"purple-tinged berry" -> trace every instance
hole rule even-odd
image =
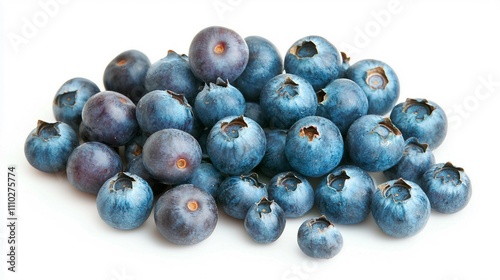
[[[188,133],[184,131],[176,129],[163,129],[152,134],[146,141],[143,148],[143,162],[146,169],[155,178],[161,182],[167,184],[179,184],[189,180],[192,176],[194,171],[201,163],[201,148],[196,139]]]
[[[229,28],[218,26],[210,26],[197,33],[190,44],[188,57],[191,69],[194,75],[206,83],[214,83],[219,78],[232,82],[238,78],[245,69],[249,59],[249,51],[248,46],[244,39],[237,33]]]
[[[123,170],[123,164],[120,155],[112,148],[100,142],[86,142],[74,149],[69,158],[66,169],[68,181],[79,190],[91,194],[97,194],[105,181]]]
[[[209,237],[215,229],[218,219],[218,211],[216,203],[214,199],[210,194],[191,184],[183,184],[170,189],[160,196],[154,208],[154,218],[157,229],[168,241],[178,245],[192,245],[203,241]]]
[[[86,103],[82,112],[82,125],[84,128],[86,138],[90,141],[97,141],[114,147],[126,145],[135,136],[139,129],[139,126],[136,119],[136,106],[129,98],[122,94],[112,91],[103,91],[92,96]]]

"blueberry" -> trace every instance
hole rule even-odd
[[[142,151],[144,144],[147,139],[149,134],[144,133],[141,129],[125,146],[125,159],[127,163],[130,162],[134,159],[142,155]]]
[[[174,128],[188,132],[192,131],[194,122],[194,115],[191,107],[184,95],[168,90],[155,90],[148,93],[137,103],[136,112],[136,118],[140,128],[147,134],[152,134],[157,131],[168,128]]]
[[[230,116],[220,120],[213,126],[208,135],[206,145],[207,153],[213,164],[217,169],[223,173],[230,175],[238,175],[250,173],[260,162],[264,156],[266,147],[266,140],[264,131],[256,122],[243,116]]]
[[[207,152],[207,144],[206,146],[208,135],[210,131],[209,129],[204,129],[200,135],[196,138],[202,150],[202,160],[209,162],[212,162]]]
[[[455,213],[466,207],[470,200],[472,193],[472,187],[471,182],[468,176],[465,172],[463,168],[454,166],[451,162],[434,164],[424,173],[423,178],[422,188],[428,196],[431,206],[431,208],[439,212],[448,214]]]
[[[234,218],[244,220],[249,208],[263,197],[267,197],[267,191],[266,184],[259,181],[257,173],[251,173],[247,175],[231,176],[225,179],[220,185],[217,194],[217,200],[220,206],[225,213]]]
[[[85,104],[89,98],[100,91],[99,87],[93,82],[85,78],[77,77],[67,81],[59,88],[54,97],[52,108],[56,120],[63,122],[69,125],[77,132],[82,119],[82,111]]]
[[[284,211],[287,218],[295,218],[303,216],[314,206],[314,191],[311,185],[307,179],[299,174],[290,171],[280,173],[271,178],[268,184],[268,198],[278,203]]]
[[[108,63],[103,74],[103,82],[106,90],[118,92],[126,96],[136,104],[147,92],[144,85],[146,74],[151,64],[149,59],[145,54],[140,51],[132,49],[133,50],[127,50],[121,53]]]
[[[265,129],[266,145],[266,149],[265,154],[259,165],[259,169],[261,173],[269,177],[272,177],[279,173],[294,169],[290,165],[286,157],[285,152],[285,147],[287,135],[288,130],[282,129]]]
[[[316,115],[324,117],[332,121],[339,129],[342,135],[346,135],[348,129],[353,122],[362,116],[366,115],[368,111],[368,101],[364,92],[356,83],[348,79],[341,78],[334,80],[321,89],[316,93],[318,98],[318,106]]]
[[[136,175],[140,177],[148,183],[152,190],[154,195],[162,194],[166,189],[167,185],[163,184],[153,177],[150,173],[144,166],[142,154],[129,161],[126,168],[126,172]]]
[[[198,138],[205,132],[206,128],[201,121],[194,110],[193,108],[193,125],[191,130],[189,131],[188,131],[193,137]]]
[[[295,74],[304,78],[311,84],[315,91],[316,91],[324,87],[333,80],[341,77],[342,72],[341,67],[342,60],[340,54],[334,45],[324,38],[319,36],[308,36],[298,40],[290,47],[285,56],[284,63],[284,68],[287,73]]]
[[[267,128],[268,126],[268,122],[263,110],[259,103],[253,102],[246,102],[245,107],[244,116],[252,119],[258,123],[262,128]]]
[[[217,170],[211,163],[207,162],[202,162],[194,171],[192,177],[186,182],[200,188],[215,197],[216,197],[220,185],[226,178],[226,176]]]
[[[258,243],[264,244],[271,243],[277,240],[282,234],[286,225],[286,220],[285,213],[277,203],[269,200],[265,196],[261,200],[250,207],[244,219],[244,228],[251,238]]]
[[[448,124],[446,115],[442,108],[434,102],[424,99],[419,98],[417,99],[407,98],[405,102],[400,103],[395,106],[391,112],[390,117],[393,122],[400,130],[405,138],[416,137],[420,142],[428,144],[430,149],[433,150],[443,143],[447,133],[447,124]]]
[[[82,112],[82,124],[84,127],[86,138],[91,141],[97,141],[112,146],[122,146],[128,143],[136,134],[139,128],[136,118],[136,105],[127,97],[122,94],[112,91],[104,91],[94,95],[87,100]]]
[[[357,83],[364,91],[367,97],[369,104],[368,114],[374,114],[383,115],[389,112],[395,106],[400,94],[400,86],[398,77],[392,68],[384,62],[373,59],[364,59],[366,60],[361,60],[350,66],[345,74],[346,78],[350,79]]]
[[[81,123],[78,129],[78,135],[81,142],[91,142],[91,132],[89,128],[87,127],[82,123]]]
[[[425,227],[430,215],[430,205],[429,200],[423,190],[414,182],[399,179],[389,181],[378,186],[374,194],[371,206],[372,214],[376,223],[383,232],[388,235],[397,238],[403,238],[412,236],[418,233]]]
[[[203,86],[203,82],[196,77],[194,75],[191,70],[188,57],[185,55],[180,55],[174,51],[169,50],[167,56],[152,64],[147,71],[145,79],[145,87],[148,92],[155,90],[170,90],[184,95],[190,104],[194,104],[194,101],[197,94]]]
[[[136,228],[142,225],[148,219],[153,207],[153,193],[147,182],[139,176],[130,173],[120,172],[107,180],[100,189],[97,195],[96,201],[98,213],[102,220],[111,227],[118,229],[127,230]]]
[[[218,210],[214,199],[211,195],[197,187],[190,184],[181,184],[167,191],[159,197],[154,209],[154,218],[157,229],[167,240],[175,244],[182,245],[187,245],[196,244],[206,239],[211,235],[215,228],[218,220]]]
[[[377,172],[386,170],[397,164],[403,155],[404,149],[404,139],[398,128],[392,124],[391,120],[378,115],[373,115],[369,114],[361,117],[352,124],[347,133],[346,139],[346,143],[349,156],[353,163],[367,171],[372,172]]]
[[[316,114],[317,104],[317,97],[315,92],[310,83],[302,77],[292,74],[280,74],[268,81],[265,85],[260,96],[260,104],[269,121],[269,127],[287,129],[300,119],[307,116],[312,116]]]
[[[297,236],[297,240],[299,247],[303,253],[313,258],[330,259],[337,255],[341,250],[343,246],[343,237],[337,227],[324,216],[320,216],[320,217],[309,219],[305,221],[300,225]]]
[[[336,167],[341,161],[344,150],[344,144],[342,136],[336,125],[328,119],[318,116],[309,116],[301,119],[294,124],[288,131],[285,146],[285,154],[288,161],[293,169],[306,176],[313,177],[320,177],[325,175]]]
[[[341,67],[340,76],[341,78],[345,78],[346,74],[347,71],[350,66],[350,57],[344,52],[340,52],[342,60]]]
[[[188,56],[191,69],[194,75],[206,83],[214,83],[219,77],[230,82],[232,82],[239,77],[244,70],[249,60],[249,51],[248,46],[243,38],[233,30],[220,26],[210,26],[198,32],[192,40],[189,48],[189,52]]]
[[[194,109],[201,122],[209,129],[218,121],[223,118],[228,116],[241,115],[245,114],[245,99],[239,90],[222,79],[217,79],[216,83],[212,83],[206,84],[202,91],[198,93],[195,100]]]
[[[143,148],[143,164],[153,177],[166,184],[179,184],[184,182],[192,176],[194,171],[201,163],[201,148],[196,139],[188,133],[184,131],[176,129],[163,129],[152,134],[146,141]]]
[[[320,182],[315,190],[315,204],[321,214],[325,215],[330,221],[340,224],[356,224],[365,220],[368,216],[370,212],[370,207],[373,194],[375,190],[375,183],[368,173],[356,166],[350,165],[339,166],[330,173]]]
[[[123,171],[123,164],[119,154],[112,148],[100,142],[86,142],[75,148],[68,159],[66,170],[68,181],[79,190],[91,194],[97,194],[104,182],[119,172]]]
[[[35,168],[41,171],[49,173],[53,173],[65,170],[69,156],[78,145],[78,137],[76,133],[68,124],[61,122],[49,123],[39,120],[36,128],[32,130],[25,140],[24,149],[25,156],[29,163]]]
[[[423,188],[423,175],[431,166],[435,164],[435,159],[434,155],[426,143],[420,143],[417,138],[411,137],[405,141],[404,153],[402,157],[398,163],[389,169],[384,171],[384,174],[387,180],[394,180],[400,178],[414,182]]]
[[[259,36],[251,36],[244,38],[249,48],[249,59],[246,67],[242,74],[232,83],[241,91],[247,101],[251,101],[255,102],[259,101],[260,92],[264,86],[270,79],[283,72],[283,60],[276,46],[269,40]]]

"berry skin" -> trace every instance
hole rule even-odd
[[[349,67],[346,72],[345,77],[357,83],[362,88],[366,95],[369,103],[368,114],[384,115],[392,110],[398,99],[400,94],[400,85],[399,80],[394,70],[384,62],[373,59],[366,59],[364,60],[360,60]]]
[[[145,79],[145,86],[148,93],[154,90],[168,90],[179,93],[184,95],[190,104],[194,104],[195,97],[203,86],[203,82],[194,76],[190,67],[188,57],[185,55],[178,55],[175,51],[169,50],[167,56],[152,64],[147,71]]]
[[[144,133],[142,130],[138,132],[134,138],[125,145],[125,159],[127,163],[131,162],[134,159],[142,155],[142,151],[144,144],[148,137],[148,134]]]
[[[271,178],[268,185],[268,196],[270,200],[274,200],[284,210],[286,218],[295,218],[304,216],[314,205],[314,191],[310,183],[305,177],[293,172],[282,172]]]
[[[317,96],[309,82],[305,79],[299,76],[292,74],[280,74],[267,82],[263,88],[260,97],[260,103],[261,107],[269,121],[270,128],[276,128],[287,129],[300,119],[307,116],[312,116],[316,114],[317,104]]]
[[[68,181],[79,190],[91,194],[97,194],[105,181],[123,170],[123,164],[119,154],[109,146],[99,142],[86,142],[75,148],[68,159],[66,170]]]
[[[324,216],[320,216],[320,217],[309,219],[302,223],[298,230],[297,239],[299,247],[303,253],[313,258],[328,259],[332,258],[340,252],[343,246],[343,237],[339,230]]]
[[[159,197],[154,208],[154,218],[157,229],[168,241],[178,245],[190,245],[199,243],[206,239],[211,235],[215,228],[218,220],[218,210],[214,199],[211,195],[197,187],[190,184],[181,184],[167,191]]]
[[[261,90],[270,79],[283,72],[283,61],[277,47],[268,40],[259,36],[250,36],[245,38],[247,44],[249,49],[249,59],[246,67],[242,74],[232,83],[241,91],[247,101],[258,102]]]
[[[217,201],[224,212],[233,218],[244,220],[249,208],[263,197],[267,197],[268,192],[265,184],[259,181],[257,173],[251,173],[247,175],[231,176],[225,179],[220,185],[217,194]]]
[[[404,149],[404,139],[398,128],[393,125],[390,119],[377,115],[365,115],[354,122],[348,130],[346,138],[347,149],[350,160],[356,165],[369,172],[378,172],[386,170],[397,164],[403,155]]]
[[[201,157],[202,155],[201,148],[196,139],[188,133],[184,131],[176,129],[163,129],[152,134],[146,141],[143,147],[143,162],[146,169],[152,176],[161,182],[167,184],[180,184],[191,178],[195,169],[201,164]]]
[[[266,140],[264,131],[256,122],[249,118],[242,116],[230,116],[220,120],[212,127],[207,138],[206,143],[207,153],[213,164],[220,172],[230,175],[238,175],[250,173],[261,161],[264,156],[266,147]]]
[[[167,185],[161,183],[150,174],[145,168],[143,162],[143,158],[141,154],[140,156],[136,157],[130,161],[129,161],[127,165],[126,172],[136,175],[140,177],[146,181],[151,188],[155,196],[163,193],[167,189]]]
[[[52,108],[56,120],[63,122],[69,125],[77,132],[79,131],[79,127],[82,120],[82,111],[85,104],[89,98],[100,91],[99,87],[93,82],[85,78],[77,77],[67,81],[59,88],[54,97]]]
[[[246,102],[244,116],[252,119],[255,121],[264,129],[268,127],[268,122],[266,117],[259,103],[253,102]]]
[[[147,134],[152,134],[157,131],[168,128],[173,128],[189,132],[193,131],[194,117],[193,110],[184,96],[169,90],[155,90],[148,93],[137,103],[136,112],[137,121],[141,130]]]
[[[387,180],[394,180],[400,178],[414,182],[423,188],[423,175],[429,168],[435,164],[435,159],[434,155],[426,143],[420,143],[417,138],[411,137],[405,141],[404,153],[402,157],[398,163],[389,169],[383,172]]]
[[[335,79],[341,78],[342,72],[341,66],[342,60],[340,54],[334,45],[324,38],[319,36],[308,36],[298,40],[290,47],[285,56],[284,63],[285,72],[293,74],[303,77],[311,84],[315,91],[319,90]]]
[[[465,172],[463,168],[454,166],[451,162],[435,164],[424,173],[423,178],[422,188],[428,196],[431,206],[431,208],[439,212],[448,214],[455,213],[466,207],[470,200],[472,193],[472,187],[471,182],[468,176]]]
[[[343,135],[346,135],[348,129],[353,122],[362,116],[366,115],[368,111],[368,101],[364,92],[357,84],[350,80],[341,78],[343,79],[337,79],[331,82],[317,92],[318,102],[317,115],[324,117],[332,121],[339,129]]]
[[[217,170],[211,163],[207,162],[203,162],[193,171],[193,176],[186,182],[200,188],[210,194],[215,198],[217,195],[218,190],[221,184],[226,178],[226,176]]]
[[[251,206],[246,215],[244,221],[244,228],[251,238],[258,243],[265,244],[271,243],[277,240],[283,232],[286,225],[286,220],[285,213],[277,203],[269,200],[264,196],[260,201]]]
[[[266,143],[266,151],[264,156],[262,160],[259,165],[259,170],[265,175],[271,178],[272,177],[279,173],[294,169],[290,165],[286,157],[285,152],[285,147],[287,135],[288,130],[282,129],[265,129]]]
[[[309,116],[301,119],[291,126],[287,134],[285,146],[285,154],[288,161],[294,170],[306,176],[313,177],[320,177],[325,175],[336,167],[340,162],[342,158],[344,150],[344,144],[342,136],[339,130],[334,123],[327,119],[319,116]]]
[[[62,122],[49,123],[39,120],[36,128],[32,130],[25,140],[24,149],[25,156],[29,163],[35,168],[41,171],[49,173],[53,173],[65,170],[69,157],[73,151],[78,145],[78,137],[74,130],[67,124]]]
[[[218,79],[215,83],[206,84],[202,91],[198,93],[195,100],[194,109],[199,119],[204,125],[206,127],[210,129],[216,122],[225,117],[230,116],[237,116],[245,114],[245,99],[239,90],[222,79]]]
[[[321,214],[325,215],[330,221],[340,224],[356,224],[362,222],[368,217],[373,194],[375,190],[375,185],[373,180],[367,172],[357,166],[349,165],[339,166],[326,176],[318,185],[315,190],[315,204]]]
[[[340,52],[342,59],[341,67],[341,71],[340,78],[345,78],[346,74],[347,71],[350,66],[350,57],[344,52]]]
[[[433,150],[440,146],[446,137],[448,124],[446,115],[442,108],[434,102],[424,99],[416,99],[408,98],[406,101],[398,104],[392,109],[390,117],[393,122],[401,131],[405,139],[412,137],[416,138],[422,143],[427,143],[430,149]]]
[[[117,229],[128,230],[136,228],[142,225],[148,219],[153,207],[153,193],[147,182],[139,176],[130,173],[120,172],[107,180],[100,189],[97,195],[96,201],[98,213],[102,220],[112,227]]]
[[[151,64],[149,59],[143,52],[136,50],[128,50],[121,53],[108,63],[103,74],[103,82],[106,90],[118,92],[126,96],[136,104],[142,97],[142,96],[148,92],[144,86],[146,74]]]
[[[412,236],[421,231],[425,226],[429,218],[431,209],[429,200],[423,190],[413,182],[400,179],[389,181],[378,186],[374,194],[371,206],[372,214],[376,223],[383,232],[391,237],[400,238],[404,238]]]
[[[87,140],[101,142],[108,145],[116,147],[126,145],[135,136],[139,129],[139,126],[136,119],[136,105],[127,97],[122,94],[112,91],[103,91],[92,96],[86,103],[82,112],[82,129]]]
[[[206,83],[215,83],[218,78],[232,82],[239,77],[244,70],[249,60],[249,51],[248,46],[244,39],[235,31],[225,27],[217,26],[210,26],[200,31],[195,36],[190,44],[188,57],[191,69],[194,75]]]

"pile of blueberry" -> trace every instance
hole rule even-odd
[[[26,139],[24,152],[29,163],[37,169],[48,173],[64,172],[70,184],[84,192],[95,194],[98,212],[103,221],[112,227],[125,230],[140,227],[153,212],[157,230],[168,240],[176,244],[195,244],[209,237],[217,224],[219,208],[231,217],[241,220],[248,234],[258,243],[276,242],[284,230],[287,219],[304,217],[314,206],[322,216],[305,220],[298,230],[297,241],[301,250],[313,258],[332,258],[342,249],[343,238],[335,224],[358,224],[371,214],[382,231],[391,237],[402,238],[415,235],[426,225],[432,209],[444,213],[453,213],[465,208],[471,196],[471,183],[463,169],[448,162],[436,164],[432,151],[440,146],[447,134],[447,117],[438,104],[423,98],[409,98],[398,104],[400,85],[395,71],[384,62],[372,59],[361,60],[351,65],[348,57],[321,36],[309,36],[296,41],[282,58],[276,47],[267,39],[257,36],[243,38],[233,30],[218,25],[202,29],[192,40],[188,56],[169,51],[166,57],[152,64],[146,55],[136,50],[125,51],[110,61],[103,74],[105,92],[89,79],[77,77],[65,82],[56,93],[53,104],[54,123],[40,121]],[[382,172],[388,181],[376,186],[369,172]]]

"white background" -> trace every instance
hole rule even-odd
[[[497,167],[499,156],[497,140],[500,85],[499,1],[424,1],[390,0],[368,1],[263,1],[237,0],[177,1],[63,1],[49,0],[27,1],[1,0],[1,14],[1,142],[2,176],[0,192],[1,244],[0,269],[4,279],[194,279],[362,279],[437,279],[441,280],[500,279],[498,256],[500,249],[498,222],[500,192]],[[321,35],[350,55],[352,62],[368,58],[380,59],[395,68],[401,83],[401,102],[408,97],[423,97],[438,102],[448,113],[450,124],[447,140],[434,152],[438,162],[449,161],[464,168],[471,178],[474,191],[468,208],[451,216],[433,212],[425,229],[414,237],[399,240],[384,236],[371,219],[359,225],[338,227],[344,237],[344,248],[334,259],[317,260],[306,257],[297,246],[296,233],[301,221],[318,214],[314,211],[303,218],[289,220],[282,238],[270,245],[256,245],[246,234],[241,223],[222,214],[213,236],[198,245],[183,247],[171,245],[157,233],[152,217],[139,229],[125,232],[112,229],[99,219],[95,205],[95,197],[79,192],[66,181],[64,174],[50,175],[37,171],[28,164],[23,153],[24,140],[39,120],[54,121],[51,106],[53,96],[61,84],[72,77],[80,76],[93,80],[103,89],[102,74],[106,65],[114,56],[127,49],[140,49],[154,62],[166,55],[169,49],[186,54],[191,40],[200,29],[212,25],[222,25],[232,28],[243,36],[258,35],[269,38],[283,54],[293,42],[306,35]],[[6,271],[6,219],[6,165],[16,165],[18,178],[17,273]]]

